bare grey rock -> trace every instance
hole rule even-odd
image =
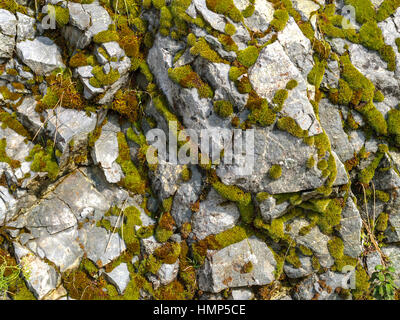
[[[341,226],[339,233],[343,240],[344,248],[344,254],[345,254],[354,258],[358,257],[362,250],[361,241],[361,234],[362,222],[360,214],[354,202],[350,196],[347,200],[346,204],[342,211],[342,216],[340,224]]]
[[[109,281],[113,284],[114,284],[120,294],[124,294],[123,293],[128,284],[130,280],[130,276],[128,268],[126,263],[121,263],[120,265],[116,267],[110,272],[109,273],[105,273]]]
[[[266,244],[262,241],[253,236],[238,243],[229,246],[221,250],[217,251],[208,250],[207,257],[204,266],[200,269],[198,274],[199,288],[204,291],[217,293],[228,287],[239,287],[255,285],[266,285],[273,281],[274,277],[273,273],[275,269],[276,263],[272,253]],[[243,273],[243,267],[248,261],[252,263],[253,269],[248,273]]]

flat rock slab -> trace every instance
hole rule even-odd
[[[226,288],[231,287],[239,287],[255,285],[265,285],[271,283],[274,279],[274,272],[276,264],[273,254],[266,244],[266,243],[253,236],[240,242],[231,245],[219,251],[208,250],[206,261],[199,273],[199,288],[204,291],[217,293]],[[244,266],[251,261],[253,266],[252,270],[246,274],[244,271]]]

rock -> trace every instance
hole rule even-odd
[[[199,288],[204,291],[217,293],[226,288],[231,287],[239,287],[255,285],[266,285],[273,281],[274,277],[273,274],[276,264],[272,253],[266,244],[254,236],[250,238],[229,246],[221,250],[217,251],[208,250],[207,257],[204,266],[200,269],[198,274]],[[247,273],[242,273],[245,264],[251,262],[253,266],[251,271]]]
[[[179,268],[179,259],[173,264],[162,264],[160,268],[157,273],[157,275],[160,280],[161,285],[166,285],[170,283],[175,280],[178,274]]]
[[[59,275],[53,267],[44,262],[36,256],[31,253],[26,248],[22,246],[17,243],[14,243],[14,248],[17,260],[17,261],[25,270],[29,270],[29,277],[25,279],[26,283],[28,287],[34,294],[37,299],[41,300],[51,293],[59,284],[61,279]]]
[[[370,277],[375,271],[375,267],[382,264],[380,254],[376,251],[369,253],[367,256],[366,262],[367,266],[367,270]]]
[[[16,49],[18,57],[27,65],[38,75],[46,75],[50,73],[54,70],[58,68],[65,68],[65,64],[64,66],[61,55],[60,50],[56,44],[50,39],[46,37],[36,37],[33,41],[27,40],[17,43]]]
[[[254,297],[254,295],[252,291],[248,289],[242,288],[238,288],[240,289],[233,289],[231,294],[232,296],[232,300],[252,300]]]
[[[127,286],[130,280],[130,276],[128,268],[126,263],[121,263],[120,265],[114,268],[111,272],[107,273],[105,273],[108,279],[117,289],[120,295],[121,294],[122,294]]]
[[[259,0],[255,0],[253,4],[254,4],[254,10],[253,14],[249,17],[244,19],[245,25],[255,32],[265,32],[268,28],[269,24],[273,18],[274,9],[271,3]],[[237,8],[242,11],[242,10],[246,9],[247,6],[251,4],[251,2],[247,0],[234,0],[234,3]]]
[[[289,95],[284,104],[282,112],[294,119],[303,130],[308,130],[310,136],[322,133],[321,127],[315,115],[311,104],[308,100],[306,93],[307,85],[302,75],[286,54],[282,46],[279,42],[275,42],[262,49],[256,62],[249,70],[249,78],[253,87],[261,97],[266,98],[269,102],[273,99],[275,92],[280,89],[285,89],[286,84],[293,79],[298,82],[298,86],[289,92]]]
[[[199,211],[193,214],[192,221],[192,231],[199,240],[203,239],[209,235],[214,234],[214,235],[234,227],[237,223],[240,217],[240,213],[235,203],[227,203],[226,199],[222,198],[213,188],[208,194],[206,199],[200,202],[200,206]]]
[[[149,255],[153,254],[156,249],[161,246],[163,245],[157,241],[154,236],[150,236],[150,237],[142,239],[140,239],[142,254],[146,254]]]
[[[160,200],[166,199],[175,194],[179,186],[180,174],[183,169],[183,165],[179,165],[170,163],[169,162],[159,161],[158,165],[155,171],[150,171],[149,176],[152,182],[153,187]]]
[[[198,11],[204,19],[207,22],[215,29],[223,33],[224,32],[225,24],[225,19],[223,15],[220,15],[213,12],[208,9],[206,4],[206,0],[193,0],[193,3]]]
[[[317,157],[315,148],[307,146],[302,140],[295,137],[284,131],[264,129],[255,129],[254,136],[254,168],[250,174],[246,175],[245,179],[238,174],[241,168],[246,165],[246,162],[237,164],[219,165],[217,169],[217,174],[225,184],[238,186],[249,192],[266,192],[270,194],[276,194],[315,189],[323,185],[325,180],[321,175],[321,172],[315,168],[311,169],[307,168],[306,164],[311,155]],[[343,164],[338,160],[336,161],[338,172],[334,185],[346,184],[348,180]],[[279,179],[273,180],[269,177],[268,172],[271,166],[276,164],[280,165],[282,169],[282,174]]]
[[[13,37],[11,37],[4,35],[0,33],[0,59],[3,58],[11,58],[13,55],[13,53],[15,45],[15,41]]]
[[[100,137],[96,141],[93,149],[92,150],[92,157],[95,164],[100,164],[104,172],[106,178],[108,182],[112,183],[116,183],[120,181],[123,176],[122,170],[119,164],[116,163],[116,159],[117,159],[119,155],[119,151],[117,138],[117,134],[120,130],[118,123],[118,119],[115,117],[110,117],[108,121],[102,128]]]
[[[21,13],[17,12],[16,14],[18,19],[17,28],[17,42],[34,39],[35,35],[35,27],[36,21],[35,19]]]
[[[288,263],[284,263],[284,271],[286,275],[290,278],[301,278],[310,275],[313,271],[311,258],[306,256],[300,255],[299,254],[299,259],[301,263],[301,267],[300,268],[296,268]]]
[[[87,257],[100,267],[106,265],[113,260],[119,256],[126,248],[125,242],[121,239],[118,233],[114,233],[110,234],[106,229],[97,227],[87,227],[79,230],[79,236],[84,246]]]
[[[260,212],[263,219],[266,223],[270,223],[273,219],[277,218],[285,214],[290,204],[288,201],[283,202],[280,204],[276,204],[276,200],[274,197],[270,196],[268,198],[260,202],[259,203]]]
[[[290,225],[291,227],[289,233],[294,239],[298,245],[303,245],[308,248],[311,249],[320,262],[321,266],[328,268],[333,265],[334,261],[330,254],[328,249],[327,244],[330,238],[324,234],[320,232],[320,231],[317,225],[309,231],[306,235],[300,236],[299,232],[302,227],[309,225],[309,223],[307,220],[300,218],[296,218]]]
[[[344,254],[354,258],[358,257],[362,250],[361,239],[361,234],[362,222],[360,214],[353,200],[352,200],[350,196],[347,200],[346,204],[342,211],[342,216],[340,224],[341,227],[339,232],[344,244]]]
[[[324,128],[330,140],[332,149],[334,150],[340,159],[340,160],[344,162],[354,157],[354,152],[358,151],[353,148],[349,141],[348,135],[344,132],[342,124],[342,119],[340,115],[339,111],[336,106],[332,105],[327,99],[322,99],[319,105],[319,114],[322,127]]]
[[[81,30],[85,30],[90,26],[91,18],[91,17],[88,12],[85,11],[83,5],[79,3],[69,2],[68,3],[69,16],[70,18],[69,22],[72,26],[76,27]]]
[[[9,11],[2,9],[0,9],[0,31],[3,35],[10,36],[14,37],[16,35],[16,31],[17,21],[15,16]]]

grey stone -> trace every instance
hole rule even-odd
[[[178,274],[179,268],[179,259],[173,264],[162,264],[160,268],[157,273],[157,275],[160,280],[161,285],[166,285],[170,283],[175,280]]]
[[[330,238],[324,234],[320,232],[320,231],[317,225],[309,231],[306,235],[300,236],[299,232],[301,228],[309,225],[309,222],[307,220],[300,218],[296,218],[290,225],[291,227],[288,233],[293,237],[297,244],[302,245],[312,250],[315,255],[318,259],[321,265],[321,266],[329,268],[333,265],[334,261],[329,252],[327,244]]]
[[[353,200],[352,200],[350,196],[347,200],[346,204],[342,211],[342,216],[340,224],[341,227],[339,233],[343,240],[344,248],[344,254],[345,254],[354,258],[358,257],[362,250],[361,241],[361,234],[362,222],[360,214]]]
[[[208,194],[206,199],[200,202],[200,206],[199,211],[193,214],[192,219],[192,230],[196,237],[201,240],[212,234],[216,234],[234,227],[237,223],[240,217],[239,211],[236,205],[232,202],[227,203],[226,199],[222,198],[213,188]]]
[[[29,277],[25,278],[28,288],[33,292],[37,299],[41,300],[51,293],[59,284],[61,279],[59,275],[53,267],[44,262],[40,259],[31,253],[26,248],[22,246],[17,243],[14,243],[14,248],[17,261],[25,270],[29,270]]]
[[[36,20],[33,18],[18,12],[16,14],[18,19],[17,28],[17,42],[33,39],[35,36],[35,28]]]
[[[232,300],[252,300],[254,297],[254,295],[252,291],[248,289],[243,288],[239,288],[237,289],[233,289],[231,294],[232,298]]]
[[[15,15],[13,14],[9,11],[2,9],[0,9],[0,32],[4,35],[11,36],[15,36],[16,34],[16,29],[17,21]]]
[[[207,257],[204,266],[200,269],[198,274],[199,288],[204,291],[217,293],[228,287],[239,287],[255,285],[265,285],[271,283],[274,278],[273,274],[276,264],[272,253],[266,244],[262,241],[253,236],[238,243],[229,246],[221,250],[217,251],[208,250]],[[253,264],[252,272],[246,273],[241,272],[244,266],[248,261]]]
[[[31,41],[32,40],[27,40],[17,43],[16,48],[18,57],[34,71],[38,75],[46,75],[53,71],[54,69],[59,68],[64,68],[65,66],[63,63],[61,55],[60,50],[56,44],[50,39],[46,37],[39,37]]]
[[[274,9],[272,5],[268,2],[260,0],[254,1],[254,8],[255,6],[254,13],[249,17],[244,19],[245,24],[254,32],[263,32],[267,30],[270,22],[273,18]],[[250,1],[246,0],[235,0],[234,3],[237,8],[242,11],[249,5],[250,5]]]
[[[301,263],[301,267],[300,268],[296,268],[288,263],[284,263],[284,271],[286,275],[290,278],[301,278],[310,275],[313,271],[311,259],[311,257],[303,256],[304,255],[299,255],[299,259]]]
[[[13,53],[15,45],[15,41],[13,37],[7,36],[0,33],[0,58],[11,58],[13,55]]]
[[[121,263],[120,265],[116,267],[110,272],[109,273],[105,273],[109,281],[113,284],[114,284],[120,294],[124,294],[123,293],[128,284],[130,280],[130,276],[128,268],[126,263]]]
[[[260,202],[259,205],[261,215],[263,219],[266,223],[270,223],[272,219],[278,218],[286,213],[287,209],[290,205],[291,204],[287,201],[283,202],[279,204],[276,204],[276,199],[271,196],[266,199]]]
[[[289,95],[284,104],[282,113],[293,118],[303,130],[308,130],[311,136],[322,132],[321,127],[314,113],[312,106],[307,97],[306,93],[307,85],[302,75],[286,54],[282,46],[279,42],[275,42],[261,50],[257,61],[249,70],[249,78],[254,88],[261,97],[266,98],[269,102],[273,99],[275,92],[280,89],[284,89],[286,85],[290,80],[294,79],[298,82],[298,86],[289,92]]]
[[[162,245],[162,244],[157,241],[154,236],[150,236],[150,237],[144,239],[140,239],[142,254],[144,254],[151,255],[156,249]]]
[[[69,21],[72,26],[76,27],[81,30],[85,30],[90,26],[91,18],[89,14],[85,11],[83,7],[80,3],[68,2],[68,7],[69,11],[70,21]]]
[[[206,22],[207,22],[215,29],[221,32],[224,32],[225,24],[225,19],[223,15],[220,15],[213,12],[207,8],[206,1],[204,0],[194,0],[193,2],[197,10],[202,16]]]

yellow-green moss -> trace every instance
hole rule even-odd
[[[274,95],[272,102],[275,106],[274,111],[279,112],[282,110],[284,103],[288,97],[288,91],[284,89],[279,89]]]
[[[306,137],[308,134],[307,130],[303,130],[296,122],[293,118],[289,117],[283,117],[279,119],[278,118],[277,125],[278,129],[285,131],[296,137],[301,138]]]
[[[213,92],[209,85],[202,80],[198,75],[198,74],[193,71],[190,65],[185,65],[185,66],[174,68],[169,68],[168,73],[169,77],[176,83],[180,85],[184,88],[195,88],[198,90],[200,97],[205,98],[210,98],[213,96]]]
[[[325,71],[326,64],[327,64],[325,60],[321,60],[321,62],[318,58],[314,58],[314,65],[313,67],[307,76],[307,81],[311,84],[315,86],[317,88],[319,88],[323,78]]]
[[[224,63],[228,64],[228,62],[220,57],[218,53],[211,48],[207,41],[203,38],[199,38],[192,48],[190,49],[190,53],[195,56],[199,55],[203,58],[215,63]]]
[[[29,133],[25,128],[17,119],[17,117],[15,113],[10,114],[6,111],[0,110],[0,120],[2,129],[9,128],[11,129],[20,135],[27,138],[31,138]]]
[[[259,51],[255,46],[250,46],[245,49],[238,52],[237,57],[238,61],[244,66],[247,68],[251,67],[257,60],[258,59]]]
[[[229,78],[231,81],[235,81],[242,75],[246,73],[246,69],[244,68],[240,68],[233,66],[232,66],[229,71]]]
[[[117,41],[119,40],[119,37],[118,32],[111,30],[106,30],[100,32],[93,37],[93,41],[96,43],[101,43]]]
[[[107,74],[104,73],[103,66],[97,66],[93,67],[92,73],[95,77],[90,78],[89,82],[93,87],[97,87],[98,88],[111,85],[117,81],[120,77],[120,75],[119,71],[115,69],[111,69],[109,73]]]
[[[400,5],[400,1],[398,0],[386,0],[382,2],[382,3],[379,7],[376,14],[376,18],[378,22],[386,20],[387,18],[395,12]]]
[[[311,157],[307,160],[307,168],[311,169],[312,168],[315,166],[315,160],[313,156],[309,156]]]
[[[296,248],[290,248],[290,249],[287,255],[285,260],[295,268],[300,268],[302,265],[300,260],[296,252]]]
[[[351,266],[355,266],[357,262],[357,259],[347,256],[343,253],[344,249],[344,245],[342,240],[338,237],[334,237],[330,240],[329,240],[327,245],[328,247],[329,252],[334,259],[335,263],[333,268],[331,269],[341,272],[343,268],[344,267],[349,265]]]
[[[21,166],[20,161],[11,159],[7,154],[6,151],[7,142],[6,138],[4,138],[0,140],[0,162],[4,162],[9,164],[11,167],[12,168],[17,168]]]
[[[365,168],[359,173],[359,181],[365,185],[369,185],[370,182],[374,176],[376,170],[385,154],[387,146],[383,145],[379,145],[378,154],[377,152],[376,156],[372,162]]]
[[[290,80],[286,85],[286,89],[288,90],[291,90],[295,88],[296,86],[297,88],[298,82],[294,79]]]
[[[228,22],[225,26],[225,33],[232,36],[233,35],[236,33],[236,27],[233,25],[229,23]]]
[[[25,161],[32,161],[31,166],[31,170],[35,172],[47,172],[50,179],[55,180],[59,172],[59,167],[55,156],[55,152],[52,141],[48,139],[46,148],[44,148],[38,144],[33,147]]]
[[[224,118],[229,117],[233,112],[233,108],[232,104],[228,101],[223,100],[219,100],[214,102],[214,109],[216,113],[220,116]]]
[[[392,109],[388,112],[387,117],[387,119],[388,133],[393,137],[394,141],[397,145],[400,145],[400,111],[396,109]]]
[[[255,6],[253,4],[249,4],[243,11],[242,9],[242,14],[244,18],[248,18],[252,16],[255,10]]]
[[[288,21],[289,17],[287,10],[279,9],[277,10],[275,10],[273,17],[274,17],[270,24],[275,30],[276,31],[280,31],[284,29]]]
[[[271,179],[276,180],[280,178],[282,174],[282,170],[281,166],[277,165],[273,165],[269,170],[268,174]]]
[[[378,216],[378,217],[376,221],[375,228],[376,230],[380,232],[384,232],[387,229],[388,225],[389,216],[387,213],[383,212]]]
[[[231,19],[235,22],[240,22],[243,18],[242,14],[241,13],[235,6],[233,0],[206,0],[206,4],[208,8],[209,9],[214,12],[228,16]]]
[[[379,190],[376,190],[376,198],[383,202],[387,203],[390,199],[390,197],[389,193]]]
[[[175,224],[175,222],[172,216],[169,212],[164,212],[161,216],[157,225],[155,233],[155,237],[159,242],[163,243],[165,242],[172,236]]]

